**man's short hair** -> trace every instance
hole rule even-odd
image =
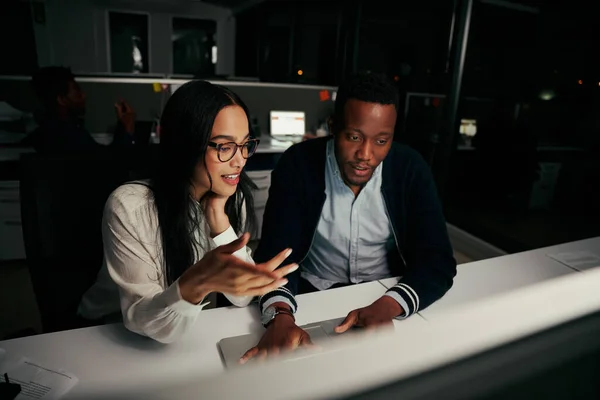
[[[346,104],[349,99],[354,99],[362,101],[384,105],[393,105],[398,112],[399,106],[399,91],[391,80],[382,74],[360,72],[349,77],[339,86],[335,102],[334,115],[335,119],[342,119],[344,115],[344,109]]]
[[[74,80],[74,76],[70,69],[62,66],[50,66],[39,69],[32,77],[31,83],[36,94],[41,103],[46,107],[54,107],[56,104],[56,98],[61,95],[63,96],[68,93],[68,86],[69,82]]]

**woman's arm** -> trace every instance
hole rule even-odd
[[[109,274],[119,289],[124,324],[129,330],[149,337],[160,342],[167,343],[175,341],[193,326],[198,314],[206,304],[192,304],[182,299],[177,280],[165,289],[163,285],[164,280],[160,247],[160,239],[157,218],[146,197],[138,194],[118,189],[109,199],[105,207],[102,229],[105,260]]]

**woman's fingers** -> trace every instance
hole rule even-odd
[[[253,277],[248,277],[248,287],[256,287],[263,286],[269,284],[274,281],[285,279],[285,276],[289,274],[298,269],[298,264],[292,263],[280,268],[273,272],[264,271],[260,274]],[[258,268],[254,268],[255,271],[262,271]]]
[[[265,276],[255,277],[255,278],[236,283],[232,282],[224,282],[220,291],[224,293],[228,293],[240,296],[260,296],[276,289],[288,283],[288,280],[284,278],[275,280]]]
[[[287,284],[289,280],[285,279],[282,279],[271,282],[271,283],[263,286],[250,288],[246,291],[246,296],[261,296]]]
[[[227,274],[223,276],[222,287],[222,292],[238,295],[251,296],[259,296],[285,285],[288,281],[285,276],[298,269],[299,265],[294,263],[281,267],[274,271],[264,268],[264,264],[255,266],[236,257],[231,257],[224,267],[224,269],[230,269],[233,274]],[[281,254],[272,259],[273,261],[278,257],[286,258]],[[287,253],[284,250],[283,254]]]
[[[248,243],[250,236],[248,233],[245,233],[237,239],[228,244],[217,247],[218,248],[214,249],[220,253],[231,254],[243,248]]]
[[[277,278],[282,278],[287,275],[295,271],[299,268],[299,265],[295,263],[291,263],[276,270],[272,273],[276,274]]]
[[[293,250],[288,248],[282,251],[270,260],[264,263],[260,264],[259,265],[260,268],[270,271],[274,271],[276,269],[289,257]]]

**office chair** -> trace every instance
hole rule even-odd
[[[27,262],[44,332],[50,332],[81,327],[83,323],[75,314],[82,295],[94,282],[102,262],[101,220],[105,201],[113,190],[126,181],[128,171],[121,158],[108,151],[98,151],[93,153],[74,155],[48,155],[26,154],[21,159],[21,180],[20,189],[23,232]]]

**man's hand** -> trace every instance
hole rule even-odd
[[[370,305],[366,307],[351,311],[340,325],[335,328],[335,332],[340,334],[345,332],[353,326],[367,328],[374,328],[384,326],[393,326],[392,322],[393,318],[401,315],[404,311],[397,301],[388,296],[383,296]]]
[[[294,350],[299,347],[316,347],[312,342],[309,335],[295,324],[295,322],[291,316],[284,314],[278,314],[268,326],[266,331],[257,345],[246,352],[239,361],[242,365],[251,359],[255,358],[262,360],[268,356],[277,355],[283,350],[285,351]]]
[[[121,99],[114,105],[118,121],[121,123],[126,133],[133,134],[135,130],[135,125],[136,115],[130,105],[122,99]]]

